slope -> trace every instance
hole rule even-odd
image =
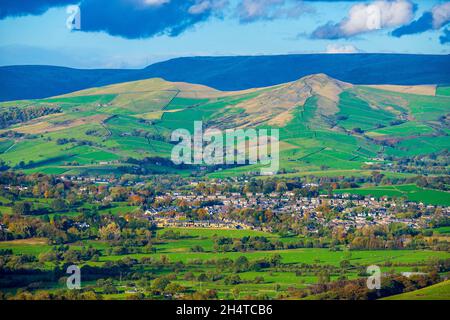
[[[23,110],[30,108],[60,108],[60,112],[9,125],[0,131],[1,159],[13,168],[30,171],[66,173],[95,172],[112,172],[116,169],[127,170],[141,166],[142,162],[159,172],[190,172],[194,168],[178,168],[162,158],[169,158],[173,145],[170,140],[171,131],[178,128],[193,129],[193,122],[200,119],[208,128],[278,128],[280,132],[280,155],[282,172],[302,174],[308,172],[345,170],[350,173],[360,170],[369,170],[374,165],[384,168],[404,157],[441,152],[449,148],[448,134],[449,130],[448,111],[450,97],[443,95],[431,96],[392,91],[346,83],[321,73],[276,86],[230,92],[225,92],[200,85],[178,82],[170,82],[156,78],[92,88],[46,99],[15,101],[0,103],[0,112]],[[258,165],[225,169],[213,175],[234,175],[255,171]]]

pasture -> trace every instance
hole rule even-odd
[[[444,280],[446,281],[417,290],[397,295],[385,298],[382,300],[450,300],[450,280]]]
[[[366,196],[370,195],[378,198],[385,196],[393,198],[394,197],[398,198],[403,197],[411,201],[418,202],[422,202],[425,204],[429,204],[446,206],[450,206],[450,192],[421,188],[415,185],[407,184],[409,185],[384,186],[366,187],[351,189],[345,189],[335,190],[334,192],[338,194],[356,194]]]
[[[89,261],[85,263],[94,266],[101,266],[110,261],[117,261],[125,258],[140,259],[148,257],[158,260],[165,258],[172,262],[182,261],[185,266],[184,270],[179,272],[173,282],[190,289],[200,290],[213,289],[217,290],[219,298],[234,298],[243,297],[248,295],[257,296],[265,295],[269,297],[276,298],[279,292],[292,288],[303,288],[318,282],[318,275],[315,271],[298,273],[288,269],[297,265],[328,266],[338,267],[343,260],[348,260],[353,267],[346,271],[345,276],[349,279],[354,279],[359,277],[356,270],[357,266],[379,265],[384,273],[393,270],[397,272],[410,271],[416,267],[420,268],[430,261],[450,258],[450,253],[434,251],[398,250],[375,250],[349,251],[345,249],[341,251],[331,251],[325,248],[307,248],[265,251],[231,252],[213,252],[213,237],[220,236],[239,238],[246,236],[263,236],[284,241],[292,241],[296,239],[284,239],[275,234],[248,230],[202,229],[169,228],[157,230],[157,234],[162,234],[168,231],[179,232],[182,238],[178,239],[160,239],[154,245],[156,253],[143,254],[111,255],[105,252],[109,246],[106,242],[95,240],[88,240],[71,244],[70,247],[74,249],[90,246],[103,252],[98,262]],[[238,275],[242,282],[238,284],[227,283],[223,280],[211,282],[198,280],[201,274],[213,274],[217,272],[215,265],[210,265],[208,261],[226,258],[234,260],[244,255],[250,262],[270,257],[279,253],[284,268],[270,268],[257,271],[231,272],[225,271],[220,274],[224,277],[228,277]],[[0,249],[12,249],[15,254],[29,254],[37,256],[51,250],[51,246],[45,243],[45,239],[29,239],[5,242],[0,242]],[[122,299],[128,296],[127,291],[129,280],[125,283],[117,279],[113,281],[120,289],[120,294],[104,294],[105,299]],[[164,268],[155,269],[147,268],[146,272],[159,277],[167,274]],[[189,249],[195,246],[201,246],[206,251],[202,252],[193,252]],[[343,274],[332,273],[329,278],[334,281]],[[84,283],[84,286],[95,286],[95,283]],[[185,278],[189,272],[191,279]]]

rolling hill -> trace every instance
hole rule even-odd
[[[169,158],[173,145],[170,141],[171,131],[178,128],[192,129],[193,121],[202,120],[205,126],[223,129],[232,127],[253,128],[275,127],[280,129],[280,164],[283,172],[290,174],[316,173],[346,175],[365,174],[373,164],[386,168],[396,159],[441,152],[449,148],[449,130],[448,115],[450,100],[448,88],[431,86],[426,89],[410,87],[406,93],[403,86],[375,87],[356,85],[334,79],[324,74],[314,74],[290,82],[274,86],[238,91],[221,91],[201,85],[168,81],[156,78],[97,87],[50,98],[4,102],[0,104],[0,115],[5,120],[15,114],[15,122],[4,122],[0,132],[0,158],[10,167],[28,172],[39,172],[61,174],[135,172],[144,166],[148,172],[189,174],[193,169],[175,167],[168,161],[160,160]],[[211,176],[236,175],[257,170],[258,165],[231,168],[211,173]]]
[[[158,77],[171,81],[181,81],[206,85],[219,90],[241,90],[258,87],[265,87],[290,82],[311,74],[325,73],[334,78],[354,84],[385,84],[408,85],[431,84],[450,84],[450,55],[365,54],[298,54],[296,55],[205,57],[193,57],[172,59],[164,62],[156,63],[140,70],[82,70],[51,66],[10,66],[0,67],[0,101],[45,98],[88,88],[112,84]]]
[[[383,300],[450,300],[450,280],[446,280],[437,284],[417,290],[385,298]]]

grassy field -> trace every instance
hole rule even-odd
[[[450,300],[450,280],[447,280],[440,283],[427,287],[417,290],[385,298],[382,300]]]
[[[450,96],[450,87],[446,86],[439,86],[436,91],[436,95],[443,96]]]
[[[370,195],[376,197],[381,197],[385,196],[390,197],[404,197],[411,201],[418,202],[422,202],[425,204],[429,204],[446,206],[450,206],[450,193],[442,191],[421,188],[415,185],[408,184],[408,185],[385,186],[367,187],[352,189],[345,189],[335,190],[334,192],[338,194],[342,194],[346,193],[363,195],[365,196]]]
[[[262,236],[287,242],[294,242],[296,238],[281,238],[277,235],[258,231],[244,230],[214,229],[183,229],[170,228],[158,230],[160,234],[169,230],[178,231],[183,235],[189,237],[173,240],[164,240],[155,246],[157,250],[155,254],[131,254],[127,256],[138,258],[149,256],[159,257],[164,254],[172,261],[181,261],[186,262],[193,259],[208,260],[228,257],[234,259],[244,254],[250,260],[262,258],[277,254],[281,254],[283,263],[311,263],[337,265],[344,259],[348,259],[354,264],[364,265],[375,264],[381,264],[385,262],[402,263],[424,262],[433,259],[439,258],[443,259],[450,258],[450,253],[434,251],[406,250],[395,250],[331,251],[325,248],[306,248],[266,251],[234,252],[226,252],[220,253],[212,252],[212,237],[216,235],[234,238],[241,238],[245,236]],[[0,248],[11,248],[17,254],[29,253],[36,254],[50,250],[51,246],[45,244],[45,239],[30,239],[14,241],[0,242]],[[98,248],[104,249],[108,246],[103,242],[90,240],[82,243],[74,243],[72,247],[79,248],[83,245],[92,245]],[[105,255],[100,258],[101,262],[122,259],[122,255]],[[190,249],[195,245],[203,246],[205,252],[191,252]]]
[[[47,239],[43,238],[33,238],[31,239],[27,239],[8,241],[0,241],[0,249],[12,249],[15,254],[25,254],[38,255],[43,252],[50,251],[52,246],[47,244]]]
[[[103,252],[98,262],[89,261],[84,263],[94,266],[101,266],[109,261],[116,261],[128,258],[140,259],[144,257],[150,257],[161,260],[163,256],[171,262],[182,261],[187,266],[184,270],[177,273],[177,277],[174,282],[191,289],[199,290],[214,289],[218,291],[219,298],[237,298],[249,295],[257,296],[262,294],[274,298],[282,291],[290,287],[303,288],[318,282],[318,276],[314,271],[297,274],[293,271],[270,268],[259,271],[248,271],[236,273],[228,271],[220,272],[225,277],[238,274],[241,280],[248,282],[234,285],[226,284],[223,280],[214,282],[208,281],[186,280],[185,276],[188,272],[193,274],[196,278],[203,273],[213,273],[217,271],[214,265],[207,264],[207,260],[229,258],[234,260],[244,255],[249,261],[270,257],[276,254],[280,255],[283,266],[293,266],[303,264],[318,266],[333,266],[338,267],[343,260],[349,260],[352,266],[380,265],[383,272],[394,271],[398,272],[411,271],[416,267],[421,268],[425,263],[439,259],[450,259],[450,253],[437,251],[399,250],[377,250],[349,251],[345,249],[341,251],[331,251],[325,248],[310,248],[264,251],[234,252],[213,252],[213,237],[218,236],[224,236],[234,238],[241,238],[245,236],[264,236],[270,239],[285,242],[294,242],[299,238],[293,237],[282,238],[278,235],[259,231],[243,230],[184,228],[167,228],[156,231],[159,236],[168,231],[180,232],[181,238],[175,240],[159,239],[154,245],[156,252],[145,254],[111,255],[105,253],[109,246],[107,242],[96,240],[88,240],[74,243],[69,246],[74,249],[91,246]],[[15,254],[30,254],[38,256],[42,253],[50,251],[52,247],[46,243],[45,239],[29,239],[4,242],[0,242],[0,249],[12,249]],[[127,297],[128,281],[114,280],[120,290],[119,294],[104,294],[105,299],[123,299]],[[149,269],[145,271],[157,276],[161,276],[167,274],[163,267],[157,270]],[[350,268],[345,275],[348,279],[358,278],[356,269]],[[205,252],[191,252],[193,246],[201,246]],[[49,290],[56,290],[62,284],[49,284]],[[338,279],[339,274],[330,274],[332,280]],[[203,264],[192,264],[193,261],[203,261]],[[47,264],[46,268],[52,269],[52,264]],[[259,282],[254,282],[255,278],[260,278]],[[92,283],[83,283],[84,287]]]
[[[373,109],[366,101],[362,100],[356,95],[349,92],[345,92],[341,95],[340,105],[339,103],[340,112],[336,115],[347,118],[338,122],[340,125],[349,130],[356,128],[360,128],[364,130],[375,128],[379,124],[387,125],[391,121],[395,119],[395,114],[382,109]]]
[[[448,235],[446,234],[450,235],[450,226],[445,226],[447,227],[440,227],[432,229],[435,233],[443,235]]]
[[[430,127],[425,124],[412,121],[397,125],[374,130],[367,133],[368,136],[377,137],[384,136],[388,136],[401,137],[408,136],[421,135],[430,134],[435,131]]]

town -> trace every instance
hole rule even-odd
[[[269,194],[257,193],[247,193],[243,195],[237,192],[227,193],[218,192],[213,195],[199,195],[192,192],[184,194],[177,192],[169,192],[154,199],[158,203],[178,201],[188,203],[189,209],[202,209],[207,213],[202,220],[196,220],[190,219],[175,205],[156,207],[152,207],[146,210],[145,214],[160,227],[188,227],[246,229],[261,230],[271,232],[271,228],[263,227],[257,227],[248,223],[231,220],[227,218],[232,210],[250,208],[265,211],[269,210],[275,215],[289,215],[300,219],[306,217],[312,221],[316,221],[321,225],[329,228],[342,227],[346,230],[352,227],[360,228],[369,225],[388,225],[392,223],[401,223],[415,229],[426,228],[433,217],[435,210],[439,210],[443,216],[450,216],[450,207],[446,207],[409,202],[400,203],[385,196],[378,199],[371,196],[366,197],[348,194],[335,195],[331,197],[324,195],[313,198],[298,196],[290,190],[283,192],[273,192]],[[395,209],[424,212],[419,218],[398,216]],[[322,214],[324,210],[330,210],[337,213],[334,218],[328,219]],[[311,228],[310,232],[318,232]]]

